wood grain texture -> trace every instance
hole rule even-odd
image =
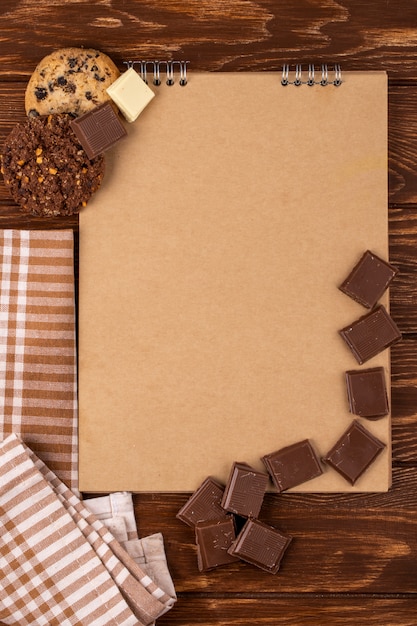
[[[196,548],[192,529],[175,519],[175,514],[187,499],[188,494],[135,495],[135,502],[141,533],[145,535],[157,531],[151,504],[159,511],[158,527],[164,535],[171,570],[179,592],[205,591],[215,593],[220,587],[222,592],[257,593],[296,593],[300,591],[300,580],[303,592],[318,593],[361,592],[387,594],[395,588],[405,593],[414,593],[417,564],[415,557],[417,545],[415,514],[417,495],[417,476],[415,468],[396,468],[393,489],[387,494],[352,495],[318,494],[267,494],[260,515],[263,522],[276,526],[293,537],[293,542],[288,550],[280,572],[273,576],[242,562],[201,574],[197,570]]]
[[[199,625],[214,626],[252,626],[256,625],[291,626],[361,626],[365,623],[370,626],[415,626],[414,614],[416,597],[391,599],[360,595],[336,598],[328,595],[312,596],[304,595],[272,597],[266,593],[252,598],[238,597],[195,597],[191,594],[181,595],[177,606],[168,614],[158,620],[158,625],[195,626]]]
[[[415,76],[415,64],[417,57],[417,4],[408,0],[385,1],[339,0],[235,0],[228,2],[221,0],[135,0],[96,2],[85,0],[54,2],[43,0],[2,0],[0,11],[2,34],[0,41],[1,76],[28,76],[40,58],[60,45],[81,45],[97,47],[107,51],[120,63],[127,57],[156,58],[166,55],[189,59],[195,68],[208,70],[275,69],[285,62],[341,62],[346,69],[387,69],[392,76]]]
[[[218,71],[281,69],[282,63],[341,62],[343,69],[363,70],[384,69],[389,72],[389,200],[390,258],[400,271],[391,288],[391,311],[403,334],[403,340],[392,348],[393,486],[387,494],[267,494],[261,514],[262,519],[281,528],[295,538],[276,577],[241,562],[202,574],[197,571],[196,550],[192,531],[174,516],[190,494],[136,494],[134,500],[140,535],[163,532],[169,564],[179,596],[177,606],[158,621],[160,625],[336,626],[342,625],[415,626],[417,596],[417,194],[417,3],[409,0],[279,0],[142,0],[75,0],[60,2],[53,0],[2,0],[0,7],[0,143],[16,122],[24,119],[23,97],[27,79],[43,56],[61,46],[93,46],[110,54],[122,69],[124,60],[148,58],[188,58],[191,69]],[[73,228],[77,235],[78,217],[44,220],[23,215],[10,199],[2,180],[0,184],[0,228]]]
[[[417,95],[417,85],[395,85],[391,83],[389,87],[388,111],[389,133],[388,137],[389,145],[389,194],[390,202],[399,204],[412,203],[417,203],[417,174],[415,165],[417,161],[417,147],[416,143],[417,129],[417,110],[415,106],[415,99]]]

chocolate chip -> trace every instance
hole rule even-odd
[[[59,76],[57,80],[58,85],[63,86],[65,86],[67,83],[67,81],[65,77],[63,76]]]
[[[92,100],[93,96],[91,92],[92,91],[87,91],[86,93],[85,91],[85,96],[88,101]]]
[[[66,93],[75,93],[76,91],[76,86],[75,84],[71,82],[67,82],[65,86],[63,87],[63,91]]]
[[[42,87],[39,87],[35,89],[35,96],[38,101],[44,100],[47,96],[47,91],[46,89]]]

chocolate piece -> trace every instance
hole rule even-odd
[[[225,487],[212,478],[208,476],[178,512],[176,517],[193,528],[199,522],[213,520],[221,520],[226,518],[227,514],[221,506],[221,502]]]
[[[359,416],[371,419],[379,419],[389,413],[389,408],[385,377],[384,368],[382,367],[360,370],[352,370],[346,372],[346,380],[347,390],[350,412]]]
[[[110,148],[122,138],[128,134],[109,102],[105,102],[94,109],[75,119],[71,123],[71,127],[84,149],[90,159],[92,159]]]
[[[270,573],[275,574],[279,569],[282,558],[292,539],[277,529],[254,519],[249,519],[236,539],[229,550],[229,554],[236,556],[245,561]]]
[[[339,331],[340,334],[351,350],[359,364],[361,364],[375,356],[401,339],[401,333],[397,326],[384,307],[380,305],[369,313],[361,317],[350,325]]]
[[[269,478],[267,474],[255,470],[247,464],[237,462],[233,464],[225,490],[221,504],[224,509],[243,517],[257,517],[260,511]]]
[[[318,458],[309,440],[306,439],[266,455],[262,459],[268,471],[277,490],[281,492],[290,488],[296,486],[322,474],[323,470],[321,466]]]
[[[339,288],[341,291],[359,303],[368,308],[372,308],[377,302],[383,294],[398,271],[395,267],[380,258],[368,250],[365,253]]]
[[[228,551],[236,537],[234,521],[232,516],[229,516],[223,520],[200,522],[195,526],[195,531],[197,550],[198,567],[199,571],[203,571],[211,569],[237,561],[238,558],[228,553]]]
[[[349,427],[323,459],[328,464],[338,472],[349,482],[354,485],[358,479],[372,463],[385,447],[385,444],[375,437],[355,419]]]

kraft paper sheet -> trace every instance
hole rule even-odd
[[[208,474],[225,482],[233,461],[244,461],[264,471],[261,456],[307,437],[321,456],[329,450],[355,417],[348,410],[344,371],[360,367],[337,332],[368,311],[338,290],[338,286],[367,248],[388,260],[387,177],[387,78],[385,73],[347,73],[341,87],[282,87],[279,73],[190,73],[188,86],[155,87],[156,96],[135,123],[127,125],[128,136],[106,154],[107,172],[102,188],[80,216],[79,371],[80,487],[81,491],[194,491]],[[360,421],[388,446],[353,488],[330,467],[322,476],[296,488],[300,491],[386,491],[391,479],[390,416],[377,421]],[[389,388],[391,353],[387,350],[361,367],[384,366]],[[380,301],[388,306],[388,294]]]

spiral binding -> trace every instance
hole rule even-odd
[[[161,75],[161,71],[165,73],[166,79],[165,84],[171,86],[175,84],[175,74],[179,71],[179,85],[184,87],[187,83],[187,66],[190,61],[164,61],[154,60],[150,61],[142,60],[129,60],[122,62],[129,68],[138,69],[139,73],[146,84],[149,84],[149,75],[151,75],[152,84],[158,86],[162,84]]]
[[[327,64],[322,64],[319,74],[320,78],[317,78],[317,73],[314,64],[308,64],[307,80],[303,80],[303,70],[301,64],[295,64],[294,80],[290,80],[290,64],[284,64],[283,67],[281,83],[284,86],[290,85],[299,86],[305,84],[309,86],[317,85],[326,86],[330,85],[339,86],[342,84],[342,73],[340,64],[334,65],[333,73],[334,77],[333,80],[329,80],[329,72]]]

